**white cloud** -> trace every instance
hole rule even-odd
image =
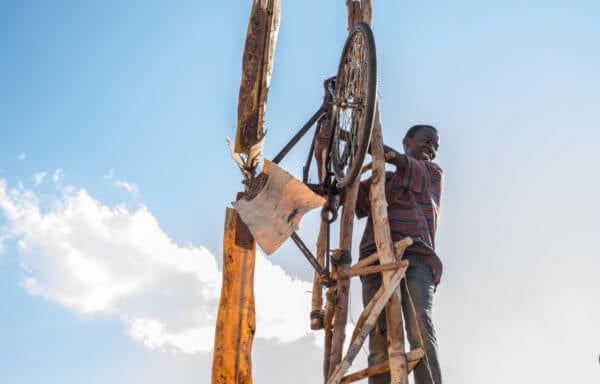
[[[21,152],[21,153],[17,155],[17,160],[21,161],[25,159],[27,155],[26,154],[25,152]]]
[[[133,193],[137,193],[138,190],[136,185],[125,181],[118,180],[113,183],[113,184],[115,187],[127,190],[129,192]]]
[[[37,186],[43,183],[44,178],[47,176],[47,172],[37,172],[39,173],[34,173],[33,177],[34,185]]]
[[[8,224],[0,233],[18,243],[23,273],[22,284],[28,293],[56,302],[79,313],[90,315],[100,313],[116,316],[124,322],[130,335],[150,348],[165,350],[178,350],[190,353],[211,350],[219,295],[221,286],[221,276],[215,257],[204,247],[178,246],[163,232],[154,216],[143,206],[131,212],[124,206],[109,207],[96,200],[85,191],[69,187],[48,207],[40,207],[40,200],[34,192],[22,189],[8,189],[5,181],[0,179],[0,212],[6,216]],[[256,265],[256,279],[257,337],[286,341],[298,340],[308,333],[309,293],[311,284],[293,279],[259,253]]]
[[[55,184],[59,182],[61,179],[63,175],[63,171],[62,168],[57,168],[53,173],[52,177],[53,181]]]

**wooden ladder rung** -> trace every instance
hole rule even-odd
[[[357,381],[365,378],[383,373],[389,371],[389,361],[384,362],[359,371],[347,375],[342,378],[341,384],[345,384]],[[411,372],[424,356],[424,352],[420,347],[411,351],[406,354],[407,358],[407,371]]]

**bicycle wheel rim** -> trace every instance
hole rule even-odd
[[[354,27],[347,39],[341,57],[336,80],[335,95],[332,111],[332,119],[333,131],[330,155],[330,160],[338,188],[342,188],[353,183],[360,172],[369,143],[373,124],[376,96],[377,79],[376,56],[374,39],[371,29],[367,24],[361,23]]]

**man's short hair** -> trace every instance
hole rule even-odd
[[[425,129],[429,129],[433,130],[437,135],[438,131],[434,126],[423,124],[418,124],[413,126],[406,132],[405,138],[406,137],[412,138],[419,130]]]

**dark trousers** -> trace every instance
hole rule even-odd
[[[410,263],[406,273],[406,278],[400,283],[402,298],[402,306],[404,317],[404,323],[408,340],[412,350],[420,346],[425,352],[425,356],[415,368],[413,372],[415,384],[441,384],[441,374],[437,354],[437,344],[432,319],[432,307],[434,291],[433,277],[430,266],[418,255],[411,254],[404,256]],[[369,341],[369,351],[368,364],[372,366],[388,360],[385,309],[381,314],[375,327],[370,334]],[[366,306],[377,291],[381,284],[381,273],[362,276],[363,304]],[[389,372],[369,377],[369,384],[390,384]]]

